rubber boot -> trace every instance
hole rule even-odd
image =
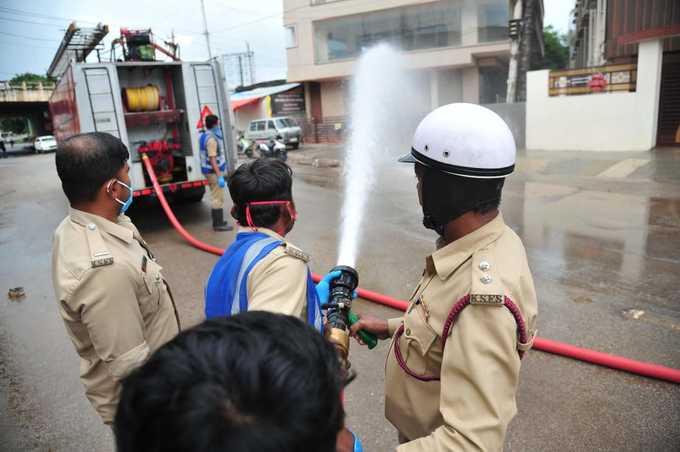
[[[212,209],[212,215],[213,229],[216,231],[230,231],[234,228],[226,222],[223,217],[223,209]]]

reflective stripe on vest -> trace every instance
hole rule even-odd
[[[223,150],[222,142],[220,134],[216,133],[211,130],[207,130],[200,135],[199,142],[199,152],[201,164],[201,170],[203,174],[215,173],[209,160],[207,148],[207,142],[210,137],[214,138],[217,143],[217,151],[216,162],[220,171],[224,172],[226,168],[225,154]]]
[[[233,298],[231,308],[231,315],[235,315],[242,311],[247,311],[247,278],[243,278],[249,274],[256,258],[265,247],[280,241],[273,238],[267,238],[259,241],[252,245],[246,252],[237,278],[234,297]],[[246,306],[241,306],[242,300],[246,302]]]
[[[255,266],[271,252],[284,242],[258,232],[240,232],[212,270],[205,287],[205,304],[204,311],[207,319],[227,315],[234,315],[248,310],[248,280],[250,273]],[[318,331],[323,332],[323,324],[319,298],[308,267],[307,269],[306,282],[306,319],[308,324],[315,327]]]

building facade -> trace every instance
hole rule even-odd
[[[662,47],[662,60],[660,66],[660,88],[658,96],[658,126],[656,132],[656,144],[661,145],[680,145],[680,0],[577,0],[573,13],[574,32],[571,44],[570,68],[586,68],[605,65],[634,64],[638,62],[640,43],[652,40],[659,40]],[[648,69],[638,67],[638,79],[640,71]]]
[[[501,0],[442,0],[436,1],[407,0],[284,0],[284,23],[286,34],[288,81],[304,83],[307,123],[313,129],[311,141],[341,141],[349,105],[349,80],[361,51],[379,42],[386,42],[404,52],[406,68],[413,70],[423,101],[419,108],[424,112],[451,102],[490,104],[505,102],[511,44],[508,33],[508,24],[515,1]],[[540,6],[533,13],[541,18],[538,30],[542,30],[543,9],[541,0],[527,0]]]
[[[275,80],[238,88],[230,97],[232,110],[234,115],[233,124],[237,132],[245,132],[249,128],[251,121],[275,117],[289,117],[298,122],[305,122],[304,90],[300,83],[287,83],[283,80]]]
[[[574,6],[572,23],[575,29],[570,45],[570,68],[578,68],[598,66],[605,64],[605,51],[607,22],[606,18],[607,0],[577,0]]]

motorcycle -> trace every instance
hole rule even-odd
[[[255,142],[247,139],[242,132],[238,135],[237,147],[238,153],[245,154],[247,158],[253,158],[255,146]]]
[[[266,158],[276,158],[281,160],[285,162],[287,159],[287,149],[280,136],[278,136],[274,139],[270,139],[269,143],[260,143],[258,147],[261,157]]]

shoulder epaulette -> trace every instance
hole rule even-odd
[[[94,223],[90,223],[85,226],[85,232],[90,254],[90,260],[92,268],[95,268],[114,264],[114,260],[113,256],[106,245],[97,227]]]
[[[493,252],[489,247],[475,252],[472,257],[470,304],[496,306],[503,306],[505,295],[498,267]]]
[[[304,261],[308,263],[311,258],[309,255],[293,245],[284,242],[283,247],[286,254]]]

